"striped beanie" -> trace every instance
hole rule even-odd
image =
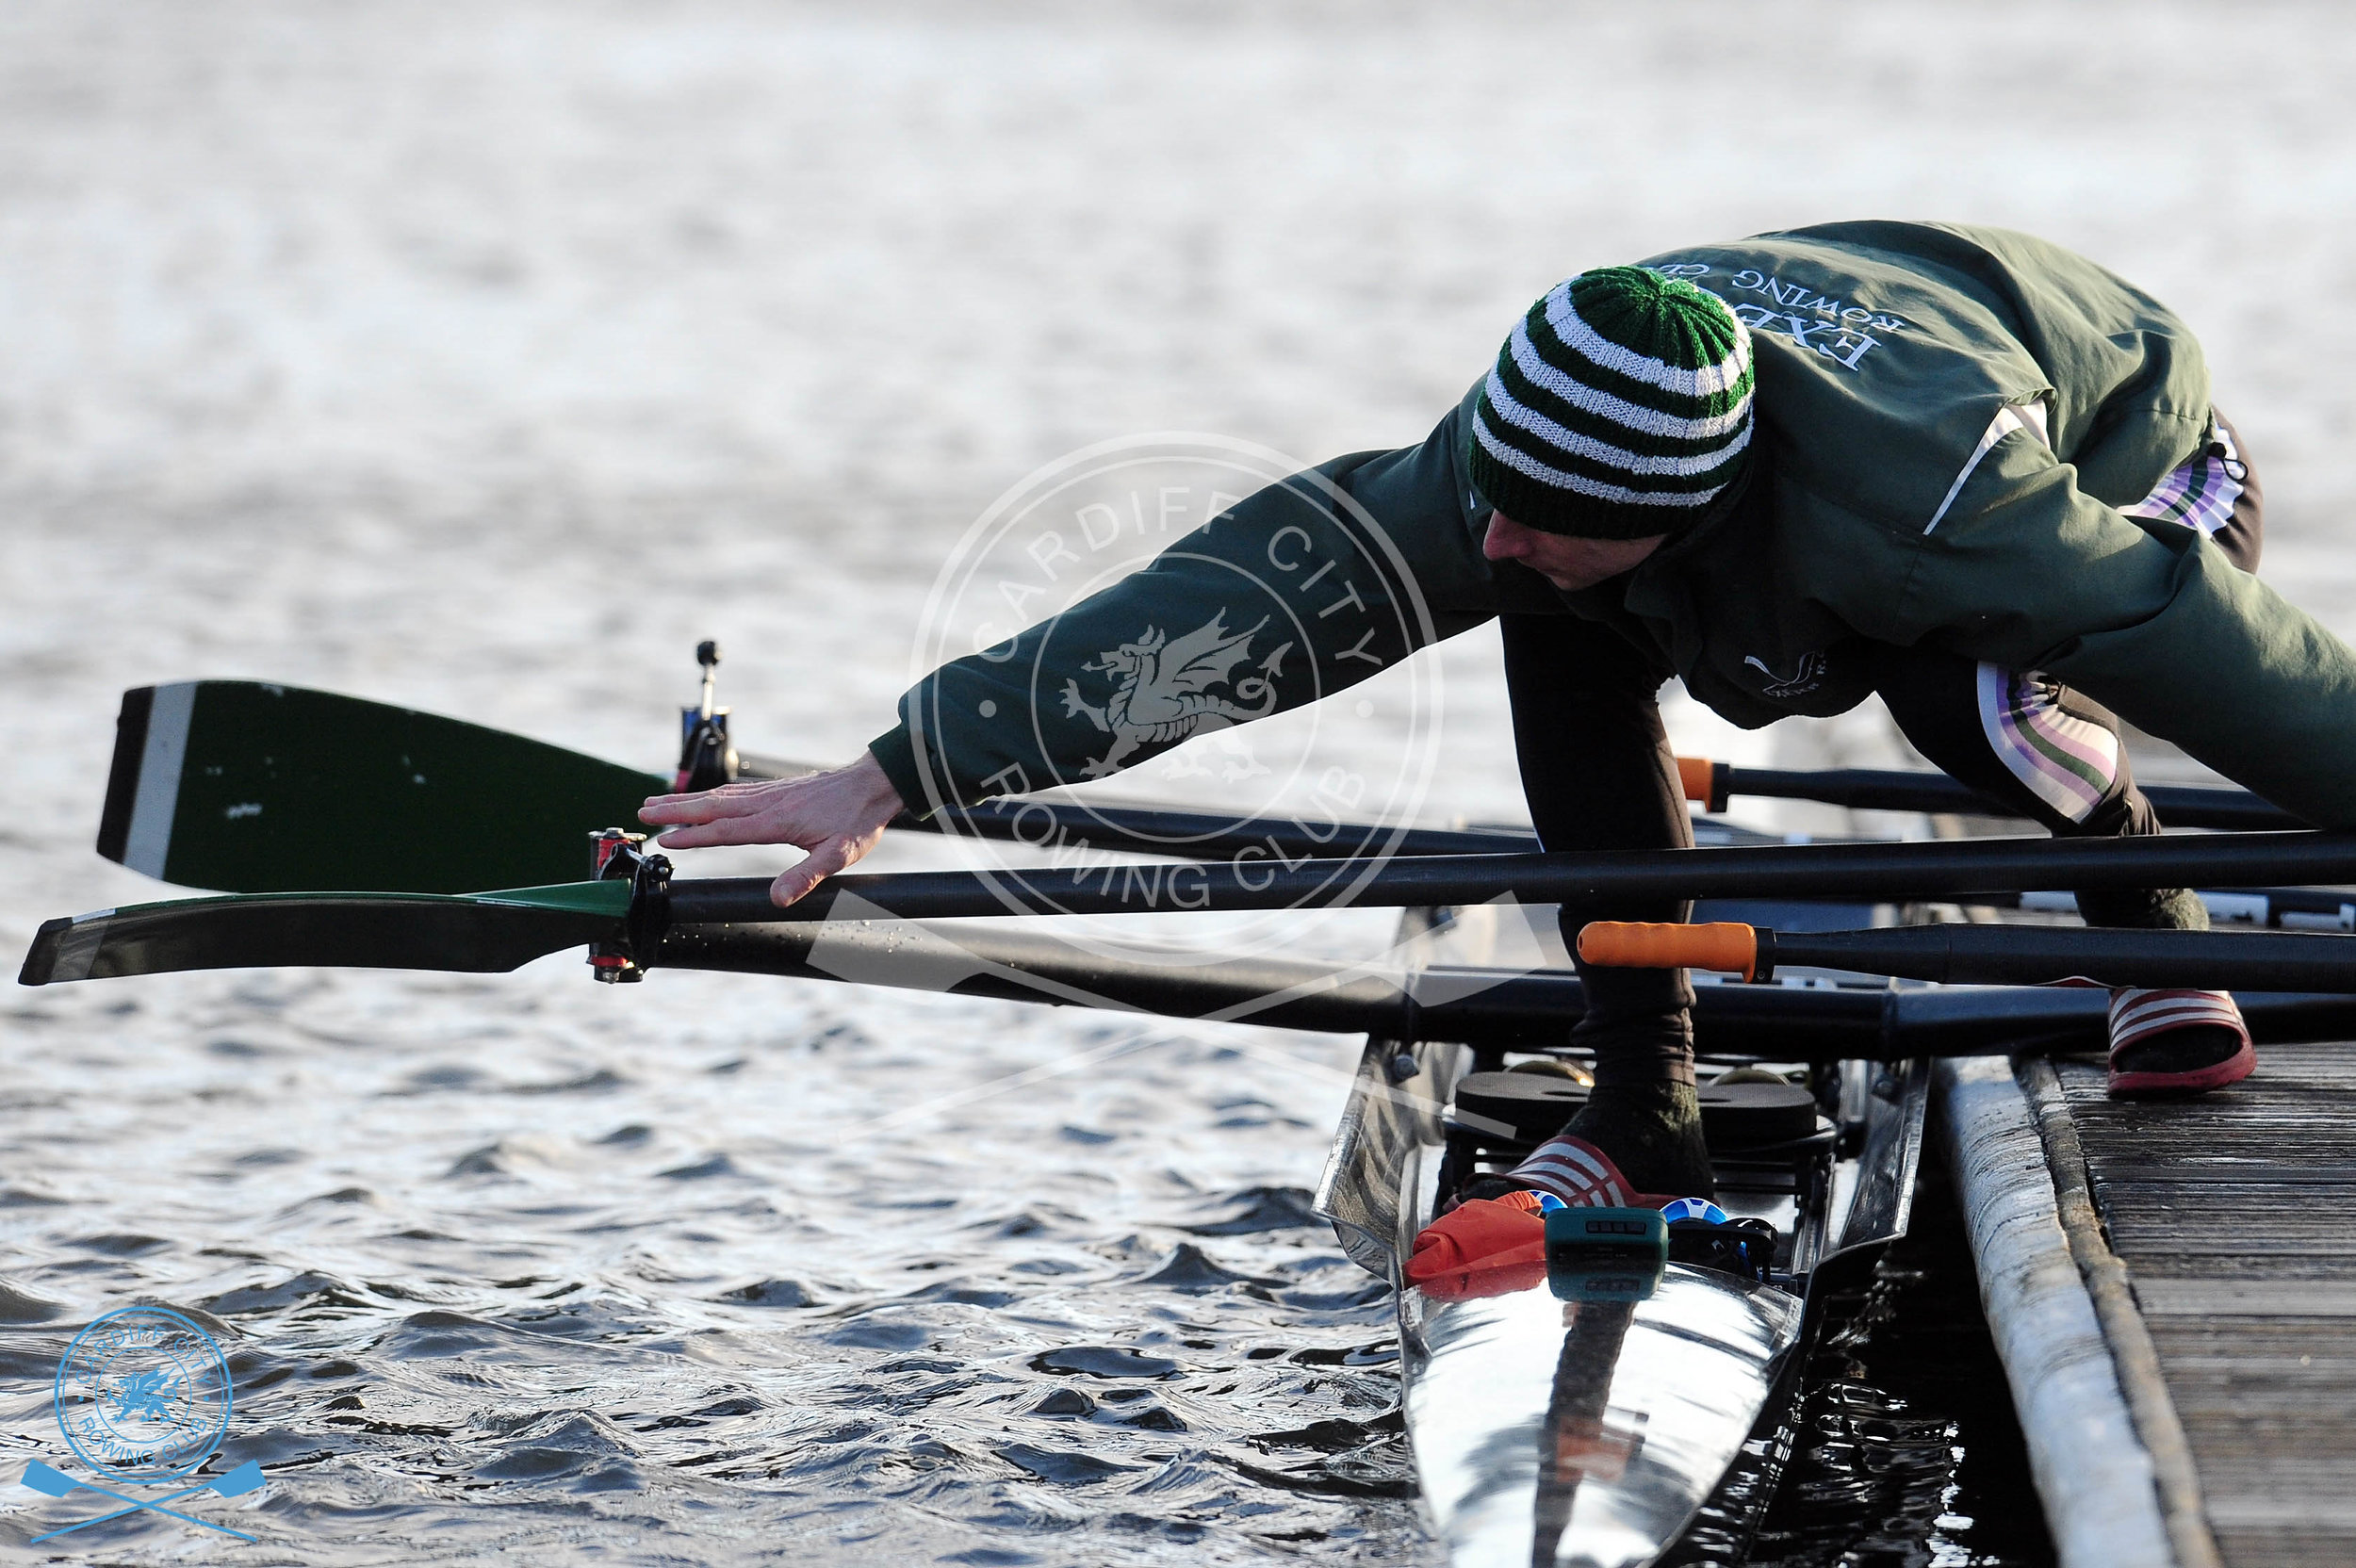
[[[1560,285],[1533,305],[1506,342],[1477,402],[1469,454],[1471,481],[1491,504],[1513,520],[1545,531],[1595,538],[1629,539],[1675,531],[1696,517],[1740,474],[1752,437],[1753,368],[1749,333],[1722,300],[1692,284],[1631,266],[1589,270]]]

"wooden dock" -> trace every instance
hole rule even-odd
[[[2201,1555],[2201,1520],[2217,1559],[2232,1568],[2356,1563],[2356,1044],[2262,1047],[2254,1078],[2194,1102],[2110,1102],[2099,1062],[2021,1063],[2020,1079],[2038,1121],[2066,1224],[2074,1190],[2101,1218],[2093,1256],[2072,1237],[2079,1265],[2101,1310],[2103,1275],[2125,1287],[2102,1320],[2138,1429],[2152,1455],[2164,1511],[2184,1509],[2172,1529],[2184,1568]],[[2105,1265],[2099,1249],[2104,1237],[2118,1265]]]

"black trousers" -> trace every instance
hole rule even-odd
[[[1536,832],[1548,851],[1692,847],[1690,821],[1657,702],[1658,681],[1646,658],[1617,633],[1573,615],[1502,616],[1505,664],[1521,778]],[[2010,672],[1945,651],[1866,644],[1874,684],[1908,742],[1942,770],[2058,836],[2129,836],[2157,833],[2160,822],[2132,776],[2115,715],[2036,672]],[[1684,971],[1612,969],[1579,963],[1589,1008],[1573,1039],[1595,1052],[1597,1083],[1692,1082],[1690,983]],[[2091,924],[2148,926],[2205,925],[2199,901],[2179,891],[2080,895],[2080,908]],[[2262,536],[2261,489],[2235,442],[2231,462],[2241,489],[2227,521],[2209,535],[2244,570],[2255,570]],[[1632,902],[1562,906],[1562,931],[1574,955],[1579,929],[1594,920],[1684,921],[1691,903]]]

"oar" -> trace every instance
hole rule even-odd
[[[779,975],[1118,1009],[1171,1017],[1500,1046],[1558,1043],[1584,1010],[1579,983],[1568,973],[1433,969],[1399,973],[1263,956],[1108,959],[1000,924],[942,932],[899,922],[679,926],[639,944],[641,965]],[[629,885],[618,881],[492,895],[254,896],[182,901],[49,923],[34,945],[20,979],[26,985],[175,970],[302,963],[494,972],[566,947],[624,935]],[[2100,1047],[2106,999],[2098,991],[1979,988],[1922,991],[1704,986],[1695,1023],[1708,1052],[1803,1061]],[[2242,998],[2253,1034],[2277,1040],[2340,1039],[2356,1032],[2356,1004],[2335,994]]]
[[[485,727],[350,696],[269,683],[212,679],[126,691],[97,843],[100,854],[166,882],[234,891],[359,890],[448,892],[559,883],[585,871],[589,832],[634,824],[641,800],[670,789],[671,779]],[[1095,849],[1195,858],[1265,858],[1291,861],[1386,854],[1411,857],[1534,852],[1535,838],[1513,829],[1406,829],[1310,817],[1247,819],[1158,806],[1112,806],[1030,797],[954,808],[894,825],[1021,842],[1069,860]],[[1840,803],[1933,810],[1993,809],[1954,781],[1935,774],[1780,774],[1683,759],[1688,789],[1723,805],[1726,792],[1808,794]],[[746,756],[740,777],[787,776],[806,769],[794,762]],[[2167,795],[2163,814],[2180,825],[2224,824]],[[2231,825],[2255,825],[2250,798],[2215,791],[2179,793],[2242,804]]]
[[[1807,771],[1755,769],[1705,759],[1680,757],[1677,762],[1686,797],[1712,812],[1723,811],[1732,796],[1808,800],[1854,808],[1941,814],[2012,817],[2019,811],[1981,795],[1963,783],[1943,774],[1916,771],[1847,769]],[[2309,825],[2246,791],[2149,784],[2140,787],[2167,826],[2248,830],[2295,828]]]
[[[1277,908],[1332,905],[1395,906],[1474,904],[1510,895],[1527,904],[1588,903],[1616,898],[1788,898],[1835,895],[1862,900],[1968,899],[1974,895],[2061,889],[2085,890],[2356,878],[2356,832],[2246,834],[2088,841],[2005,839],[1568,854],[1406,858],[1349,867],[1244,857],[1222,863],[1109,866],[994,873],[949,872],[837,875],[789,909],[768,905],[765,878],[679,882],[669,890],[671,918],[675,923],[789,922],[892,915],[931,919],[1021,913],[1094,914]]]
[[[943,809],[924,820],[899,818],[892,826],[1019,842],[1061,857],[1090,848],[1183,858],[1227,858],[1241,853],[1292,859],[1328,859],[1388,854],[1422,857],[1536,851],[1539,842],[1532,833],[1506,828],[1439,829],[1394,827],[1368,822],[1304,817],[1243,819],[1169,807],[1118,807],[1023,797]]]
[[[1770,979],[1778,965],[1803,965],[1944,983],[2038,985],[2084,977],[2112,986],[2235,988],[2270,991],[2356,992],[2356,941],[2335,935],[2046,927],[1956,923],[1848,931],[1787,933],[1728,922],[1691,925],[1597,922],[1583,928],[1578,941],[1581,958],[1618,967],[1687,967],[1737,973],[1749,980]]]
[[[75,1490],[89,1490],[130,1506],[31,1538],[30,1545],[138,1511],[151,1511],[252,1542],[255,1536],[161,1506],[209,1491],[225,1497],[240,1495],[263,1484],[266,1478],[257,1462],[250,1462],[215,1479],[155,1500],[143,1500],[76,1479],[38,1461],[31,1461],[21,1479],[23,1485],[53,1497],[64,1497]]]
[[[237,892],[345,890],[449,892],[557,883],[584,874],[588,833],[634,824],[644,798],[671,791],[675,780],[479,725],[335,694],[259,682],[205,679],[125,692],[96,846],[100,855],[165,882]],[[894,826],[1022,842],[1067,857],[1092,849],[1196,858],[1250,853],[1297,859],[1382,852],[1422,856],[1535,850],[1533,837],[1514,830],[1408,830],[1310,816],[1246,819],[1172,808],[1101,806],[1032,797],[961,808]],[[740,778],[788,777],[810,770],[792,761],[745,756]]]
[[[1107,957],[1003,926],[948,929],[887,925],[690,927],[671,932],[652,954],[652,966],[764,974],[1330,1033],[1531,1050],[1561,1045],[1584,1011],[1582,987],[1572,973],[1434,966],[1410,971],[1375,967],[1340,968],[1260,955]],[[1918,989],[1702,985],[1693,1013],[1697,1050],[1717,1059],[1899,1061],[1911,1056],[2102,1049],[2106,1041],[2106,995],[2099,990],[1973,988]],[[2356,1024],[2356,1002],[2342,996],[2252,996],[2242,1001],[2253,1037],[2280,1041],[2340,1038]]]
[[[668,882],[668,861],[649,856],[638,867],[638,891],[617,880],[471,895],[366,894],[239,895],[135,906],[44,923],[20,975],[25,984],[192,969],[316,963],[486,972],[512,969],[536,956],[587,943],[619,944],[644,956],[662,931],[686,925],[811,923],[880,918],[932,919],[1025,913],[1089,914],[1337,906],[1390,906],[1471,905],[1511,896],[1527,905],[1646,897],[1771,898],[1842,893],[1854,898],[1912,900],[2060,886],[2089,890],[2182,886],[2206,880],[2245,883],[2270,875],[2356,876],[2356,833],[2278,833],[2093,841],[1991,840],[1404,859],[1361,867],[1241,858],[1230,863],[1097,867],[1022,874],[955,872],[836,876],[787,909],[770,904],[765,877]]]
[[[1262,956],[1106,956],[1002,925],[946,929],[887,923],[872,924],[688,927],[672,931],[653,951],[649,966],[773,975],[1319,1032],[1521,1049],[1560,1046],[1584,1011],[1581,983],[1569,972],[1434,966],[1409,971],[1377,966],[1337,966]],[[2099,1051],[2107,1044],[2107,994],[2101,989],[2021,987],[1890,988],[1697,985],[1694,1027],[1700,1054],[1721,1059],[1899,1061],[1912,1056]],[[2356,1031],[2356,998],[2342,994],[2251,993],[2236,998],[2259,1043],[2346,1039]]]

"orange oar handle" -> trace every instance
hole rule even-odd
[[[1688,967],[1738,973],[1747,980],[1758,976],[1759,935],[1751,925],[1737,923],[1675,923],[1599,922],[1587,924],[1579,935],[1579,956],[1587,962],[1612,967],[1655,968]]]
[[[1730,769],[1728,765],[1704,758],[1677,757],[1676,760],[1680,785],[1687,801],[1703,804],[1706,810],[1715,812],[1725,810],[1727,801]]]

